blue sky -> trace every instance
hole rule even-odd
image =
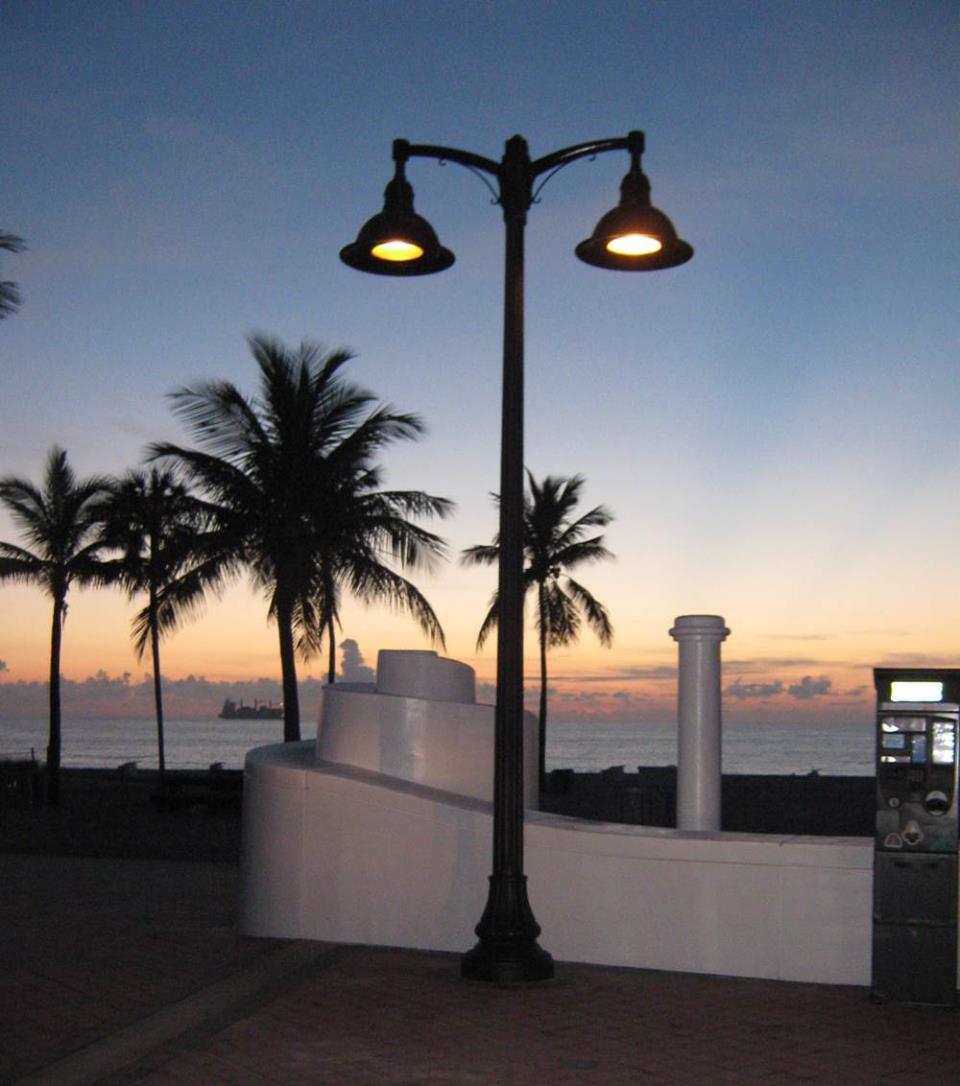
[[[123,470],[156,438],[182,437],[163,397],[181,383],[221,376],[252,389],[253,369],[242,337],[253,330],[354,349],[353,377],[399,407],[423,414],[429,436],[387,457],[389,485],[420,487],[457,500],[458,517],[444,529],[454,551],[491,536],[497,475],[503,230],[486,188],[459,166],[410,163],[417,204],[459,259],[447,274],[408,282],[358,275],[336,255],[380,204],[394,138],[459,146],[496,158],[513,132],[525,134],[535,157],[569,144],[644,128],[653,198],[697,251],[690,265],[651,276],[616,275],[579,264],[571,251],[615,200],[627,156],[608,154],[560,171],[530,213],[527,235],[527,463],[536,473],[585,474],[587,502],[615,510],[607,541],[619,560],[581,578],[610,606],[618,636],[610,653],[585,640],[553,662],[561,691],[626,692],[637,715],[673,697],[669,681],[654,678],[676,655],[666,631],[677,613],[721,612],[734,632],[725,649],[728,681],[756,685],[756,696],[732,699],[766,713],[791,710],[790,686],[831,679],[821,696],[793,700],[844,713],[876,662],[911,659],[960,664],[954,627],[960,462],[957,345],[958,12],[955,2],[853,3],[87,3],[5,0],[0,6],[0,73],[5,135],[1,227],[26,237],[30,252],[2,258],[2,276],[20,281],[27,304],[0,328],[0,472],[38,477],[49,445],[63,444],[79,474]],[[274,675],[276,651],[260,602],[241,589],[167,646],[171,674]],[[136,670],[127,642],[127,604],[83,594],[75,599],[63,662],[66,675]],[[448,651],[492,675],[493,652],[475,658],[473,641],[491,586],[490,573],[449,567],[423,584],[448,632]],[[47,604],[31,589],[0,588],[0,651],[9,679],[43,676]],[[350,609],[344,626],[370,659],[378,647],[422,647],[408,620]],[[15,535],[0,513],[0,539]]]

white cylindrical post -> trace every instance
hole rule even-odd
[[[720,644],[730,633],[722,617],[713,615],[687,615],[678,617],[669,633],[679,644],[678,701],[678,741],[677,828],[689,830],[719,830],[721,808],[721,685]]]

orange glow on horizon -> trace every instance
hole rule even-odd
[[[949,612],[925,622],[923,629],[901,630],[894,624],[900,604],[893,600],[886,615],[871,597],[868,625],[845,624],[828,595],[801,614],[789,584],[783,597],[771,600],[743,581],[712,597],[698,586],[678,608],[652,588],[636,606],[624,597],[617,569],[596,567],[589,583],[601,600],[614,601],[615,647],[603,649],[587,630],[576,644],[548,652],[549,711],[552,721],[663,722],[675,719],[677,646],[666,633],[678,613],[721,612],[732,631],[722,650],[725,719],[777,723],[868,718],[873,700],[871,667],[897,662],[899,652],[945,668],[960,663],[949,654],[953,633]],[[209,602],[199,617],[165,638],[161,648],[162,671],[171,687],[190,678],[239,684],[280,677],[277,629],[267,618],[267,600],[242,581]],[[430,645],[408,616],[345,600],[336,662],[340,670],[344,640],[356,641],[363,668],[375,669],[379,649],[429,649],[470,665],[476,673],[478,701],[492,702],[496,668],[495,639],[476,651],[476,631],[487,604],[488,579],[469,569],[423,585],[446,630],[446,647]],[[130,620],[136,608],[115,590],[71,591],[60,669],[65,679],[79,684],[101,672],[114,679],[129,673],[134,687],[152,670],[149,655],[138,662],[130,644]],[[1,598],[7,629],[0,650],[5,665],[0,684],[45,683],[49,673],[50,601],[33,586],[4,585]],[[535,710],[540,678],[537,643],[528,609],[524,666],[528,708]],[[327,655],[324,651],[307,661],[297,659],[298,678],[321,681],[326,678]],[[781,619],[788,602],[793,604],[790,627]],[[741,603],[736,609],[723,607],[734,596]]]

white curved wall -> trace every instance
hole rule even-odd
[[[525,862],[532,908],[543,928],[542,943],[558,960],[831,983],[870,984],[873,841],[688,832],[581,821],[527,810]],[[457,951],[469,949],[486,898],[491,846],[490,804],[350,767],[317,764],[310,742],[261,748],[247,756],[244,796],[242,929],[252,935],[369,943]]]

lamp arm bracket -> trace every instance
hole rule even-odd
[[[501,199],[500,194],[495,186],[491,182],[484,172],[472,165],[465,163],[461,163],[465,168],[478,177],[492,195],[491,204],[496,205],[501,204]],[[446,166],[446,159],[438,159],[439,166]]]
[[[465,167],[482,181],[491,193],[495,205],[501,202],[500,193],[490,181],[487,175],[491,175],[499,181],[502,175],[500,164],[483,156],[459,149],[436,145],[413,145],[404,140],[399,139],[394,141],[394,159],[402,166],[410,156],[435,158],[441,166],[449,162],[454,162]]]
[[[617,150],[632,150],[635,144],[639,143],[642,150],[642,133],[631,132],[627,137],[616,137],[579,143],[544,156],[531,162],[530,167],[531,178],[544,173],[555,174],[560,168],[582,157],[594,157],[600,153]],[[549,178],[546,178],[539,188],[543,186]]]
[[[409,157],[428,157],[436,159],[442,162],[455,162],[473,170],[491,175],[499,180],[501,175],[501,167],[498,162],[477,154],[455,148],[433,145],[405,144],[406,141],[396,141],[396,144],[404,144],[406,153]]]
[[[569,163],[563,161],[548,172],[534,189],[531,196],[531,204],[538,204],[540,201],[540,194],[547,184],[563,167]],[[595,158],[595,155],[590,155],[591,159]]]
[[[615,137],[578,143],[528,162],[526,169],[526,185],[531,186],[534,180],[544,174],[543,180],[524,198],[526,207],[539,201],[539,196],[544,187],[560,169],[572,162],[585,157],[593,158],[607,151],[628,150],[637,163],[644,149],[645,137],[643,132],[634,130],[624,137]],[[492,195],[494,204],[504,204],[503,192],[507,159],[499,163],[482,155],[456,148],[439,145],[412,144],[403,139],[396,139],[393,145],[393,156],[400,171],[410,157],[434,158],[441,166],[451,161],[463,166],[481,179]],[[493,177],[500,185],[500,191],[489,181]]]

